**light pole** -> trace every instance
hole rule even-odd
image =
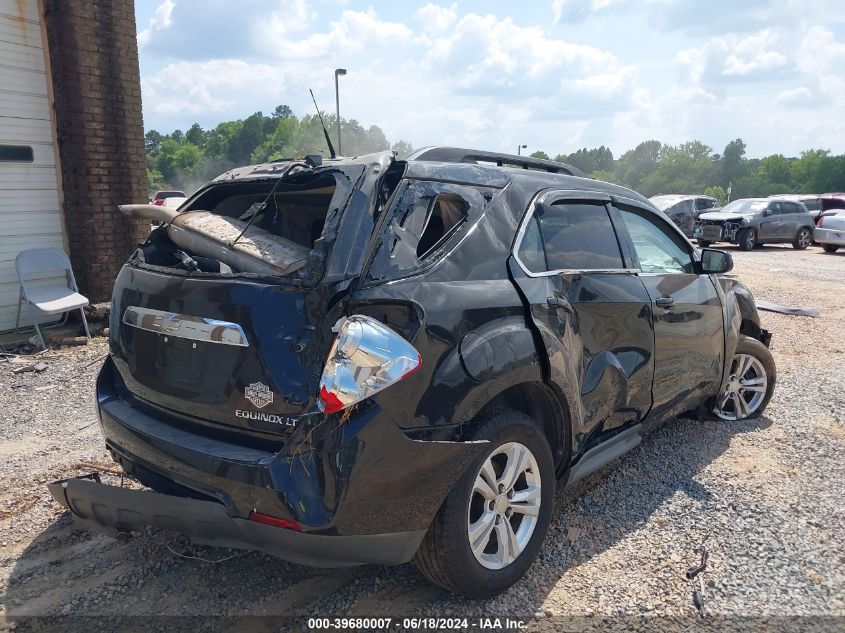
[[[339,85],[338,80],[339,76],[347,75],[347,70],[343,68],[339,68],[334,71],[336,94],[336,121],[338,145],[338,155],[342,155],[341,132],[341,128],[339,108]]]
[[[525,149],[527,148],[527,144],[521,144],[523,145],[518,145],[518,156],[522,155],[521,154],[521,149]]]

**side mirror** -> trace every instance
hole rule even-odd
[[[769,216],[773,214],[773,210],[768,208],[764,210],[763,215],[765,216]]]
[[[700,269],[703,274],[717,274],[730,272],[733,268],[733,260],[731,255],[724,251],[716,249],[704,248],[701,252]]]

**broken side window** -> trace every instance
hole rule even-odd
[[[468,224],[479,214],[493,194],[481,188],[451,184],[423,181],[405,181],[400,186],[382,232],[382,237],[376,248],[368,276],[370,280],[390,279],[408,275],[440,259],[458,239]]]

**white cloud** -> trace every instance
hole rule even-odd
[[[344,10],[339,19],[330,23],[329,29],[324,32],[316,32],[299,39],[294,39],[288,30],[278,21],[274,22],[260,23],[257,27],[262,48],[270,55],[287,60],[298,60],[334,57],[340,58],[365,52],[377,52],[408,44],[413,32],[403,23],[380,20],[374,9],[370,8],[366,11]]]
[[[816,96],[811,89],[805,86],[801,86],[797,88],[784,90],[777,93],[775,100],[777,104],[789,107],[815,107],[817,104],[815,100]]]
[[[153,76],[142,79],[142,87],[145,115],[193,117],[211,112],[224,112],[246,103],[254,103],[263,95],[279,97],[283,90],[284,74],[280,68],[264,64],[252,64],[239,60],[230,59],[199,62],[180,62],[168,65]],[[247,111],[242,111],[241,116],[247,116],[253,112],[247,105]]]
[[[676,61],[688,69],[689,77],[692,81],[712,84],[733,81],[744,81],[776,78],[791,72],[792,62],[783,51],[790,50],[789,43],[792,39],[783,32],[772,29],[765,29],[756,33],[745,35],[732,34],[711,38],[700,47],[688,49],[680,52],[676,55]]]
[[[599,13],[616,5],[624,4],[627,0],[552,0],[552,9],[556,23],[580,21],[592,14]]]
[[[417,10],[414,14],[414,18],[421,23],[424,31],[432,33],[442,33],[456,22],[458,18],[457,6],[456,4],[446,7],[434,4],[426,4]]]
[[[256,39],[263,42],[271,48],[275,39],[282,36],[307,30],[316,14],[309,6],[307,0],[276,0],[277,8],[256,23]]]
[[[176,5],[173,0],[164,0],[157,8],[149,22],[147,28],[138,33],[138,43],[140,48],[144,47],[148,44],[154,33],[167,29],[173,25],[172,14]]]
[[[801,72],[814,82],[819,92],[840,101],[845,100],[845,76],[842,71],[845,67],[845,42],[838,40],[833,32],[829,28],[822,26],[813,26],[807,30],[796,54],[797,65]]]
[[[460,18],[452,29],[430,39],[419,66],[422,72],[430,77],[448,81],[453,90],[461,94],[492,98],[499,102],[524,101],[529,98],[548,98],[561,99],[559,109],[564,110],[573,102],[572,94],[578,94],[578,101],[587,102],[596,97],[615,96],[618,100],[617,107],[624,107],[626,100],[625,93],[637,76],[636,68],[622,63],[612,54],[595,47],[572,43],[554,36],[540,26],[524,27],[507,18],[470,13]]]

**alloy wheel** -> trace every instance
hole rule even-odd
[[[755,244],[756,238],[752,230],[748,232],[745,238],[746,248],[749,250],[753,249]]]
[[[797,239],[798,244],[799,248],[806,248],[810,246],[811,240],[810,233],[805,228],[799,232]]]
[[[527,546],[536,527],[541,503],[541,479],[538,464],[530,449],[520,443],[509,442],[496,449],[485,461],[477,474],[470,499],[467,518],[467,533],[471,549],[477,561],[487,569],[503,569],[515,561]]]
[[[718,399],[713,413],[723,420],[740,420],[752,417],[759,408],[765,398],[768,385],[768,379],[763,364],[756,357],[746,354],[737,354],[732,361],[730,378],[726,389]]]

